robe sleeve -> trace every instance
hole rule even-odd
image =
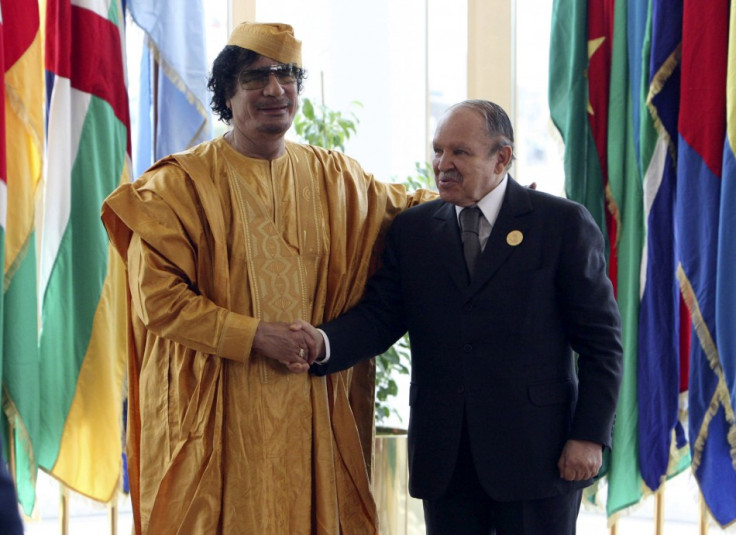
[[[156,178],[160,191],[177,191],[176,195],[162,196],[147,187],[145,181],[120,187],[104,203],[102,217],[112,243],[127,265],[132,312],[138,316],[149,332],[203,353],[240,361],[246,360],[250,354],[255,333],[259,323],[259,319],[230,311],[225,303],[215,303],[198,287],[199,281],[218,279],[216,274],[202,272],[210,263],[200,261],[199,256],[209,257],[211,246],[206,221],[202,219],[196,198],[196,192],[171,167],[158,171]],[[174,181],[174,186],[165,183]]]
[[[162,256],[149,244],[143,241],[138,234],[134,234],[128,249],[128,268],[132,307],[147,329],[157,335],[201,352],[240,361],[245,361],[250,353],[259,319],[235,313],[217,305],[191,287],[189,277],[173,262]]]

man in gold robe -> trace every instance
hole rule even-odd
[[[373,246],[397,213],[430,193],[409,196],[402,186],[379,183],[349,156],[284,140],[292,122],[303,77],[300,46],[288,24],[242,24],[237,27],[213,65],[210,81],[213,110],[233,128],[223,136],[159,161],[135,182],[120,187],[103,203],[102,218],[114,247],[126,262],[129,287],[129,403],[127,447],[135,532],[140,535],[191,534],[341,534],[377,534],[377,515],[368,476],[373,398],[373,388],[363,388],[362,409],[355,405],[354,379],[366,379],[355,369],[325,378],[289,372],[306,370],[309,339],[287,325],[297,318],[317,325],[337,316],[359,300],[369,273]]]

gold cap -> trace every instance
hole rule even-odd
[[[226,44],[237,46],[251,50],[261,55],[285,64],[295,64],[301,68],[301,42],[294,37],[293,29],[289,24],[273,23],[259,23],[243,22],[233,30]]]

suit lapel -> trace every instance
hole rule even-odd
[[[528,192],[525,187],[521,186],[510,177],[502,206],[489,238],[478,263],[475,276],[468,290],[472,294],[479,290],[507,260],[521,244],[529,228],[530,222],[530,215],[533,209]]]
[[[464,290],[468,288],[467,275],[463,253],[458,222],[454,205],[449,203],[443,202],[434,214],[434,219],[436,224],[433,238],[437,246],[436,250],[439,251],[439,255],[445,267],[458,288]]]

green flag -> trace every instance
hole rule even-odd
[[[616,2],[613,14],[613,38],[611,53],[609,99],[607,114],[608,118],[607,168],[608,185],[604,180],[599,157],[590,126],[589,113],[596,113],[590,107],[590,85],[600,89],[600,80],[588,80],[601,69],[590,70],[590,55],[600,48],[601,35],[589,36],[589,4],[587,0],[554,0],[550,48],[549,99],[551,116],[565,143],[566,192],[568,197],[586,206],[598,223],[617,261],[617,270],[611,271],[623,320],[624,376],[614,430],[613,449],[606,461],[605,472],[608,485],[607,511],[609,515],[638,502],[642,495],[637,454],[637,420],[636,375],[639,273],[640,269],[642,235],[641,182],[635,154],[634,123],[631,115],[632,101],[629,90],[627,50],[627,2]],[[591,9],[610,9],[610,4],[590,2]],[[616,232],[608,233],[606,214],[615,224]],[[596,500],[595,487],[588,499]],[[600,19],[600,13],[593,13]]]
[[[610,470],[608,476],[608,496],[606,508],[609,516],[638,502],[642,496],[642,484],[638,461],[637,357],[638,353],[639,287],[643,238],[643,223],[642,188],[634,141],[635,125],[633,115],[634,102],[630,86],[628,28],[628,2],[617,1],[615,5],[610,95],[609,105],[608,160],[609,187],[621,222],[618,247],[618,263],[617,297],[622,318],[622,342],[624,349],[624,375],[617,410]]]
[[[586,206],[606,236],[603,181],[597,149],[591,132],[587,111],[588,91],[586,74],[588,63],[587,23],[587,0],[556,0],[553,6],[550,46],[549,101],[551,117],[565,144],[564,164],[565,176],[565,189],[567,197]]]

